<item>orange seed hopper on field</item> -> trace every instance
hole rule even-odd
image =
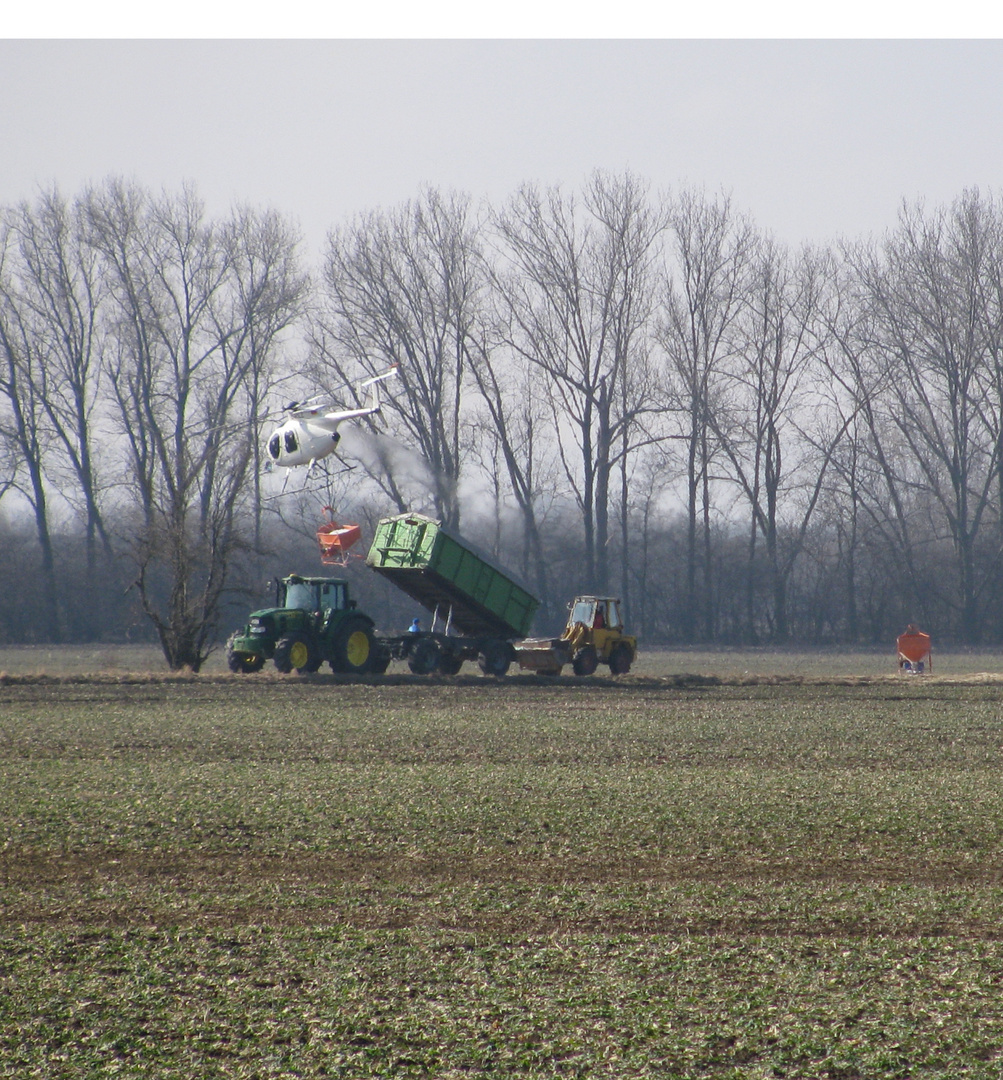
[[[904,634],[899,635],[897,639],[898,661],[899,671],[905,673],[922,673],[926,668],[932,673],[931,639],[929,635],[920,631],[917,626],[910,624]]]

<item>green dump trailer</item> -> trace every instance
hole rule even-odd
[[[515,658],[514,641],[527,636],[540,601],[431,517],[410,513],[380,520],[366,561],[368,565],[433,614],[431,630],[382,639],[394,658],[407,660],[413,673],[457,673],[464,660],[476,660],[484,674],[504,675]]]

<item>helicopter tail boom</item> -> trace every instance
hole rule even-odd
[[[366,409],[375,412],[379,411],[380,407],[379,388],[380,383],[394,376],[398,375],[398,364],[394,364],[386,371],[378,375],[363,381],[358,384],[358,389],[371,388],[368,403],[367,401]]]

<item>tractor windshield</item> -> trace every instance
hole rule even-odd
[[[309,611],[317,610],[315,587],[304,582],[293,582],[286,585],[285,608],[294,608]]]

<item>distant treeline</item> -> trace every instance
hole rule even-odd
[[[579,191],[523,185],[503,206],[476,205],[464,195],[429,189],[400,207],[363,214],[331,229],[321,266],[304,266],[295,229],[281,214],[244,207],[210,218],[194,189],[158,194],[114,178],[69,199],[53,189],[0,214],[0,642],[159,638],[171,667],[197,666],[277,573],[322,571],[312,533],[324,504],[370,533],[380,515],[414,509],[432,513],[492,552],[543,600],[539,630],[556,629],[573,592],[612,592],[622,596],[631,625],[648,643],[887,642],[910,620],[955,643],[1003,642],[1003,204],[997,196],[966,190],[949,206],[905,205],[885,237],[790,251],[734,208],[727,196],[688,190],[656,198],[638,176],[595,173]],[[358,381],[399,363],[380,418],[343,434],[345,471],[316,469],[307,488],[265,476],[261,445],[283,401],[324,393],[345,404],[361,402]],[[380,626],[401,623],[416,612],[355,560],[348,573]]]

